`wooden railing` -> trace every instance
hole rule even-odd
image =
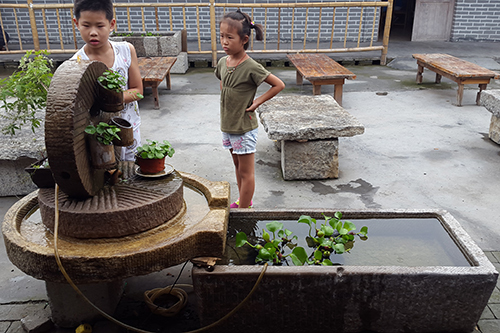
[[[141,31],[180,30],[189,31],[190,40],[196,40],[197,45],[188,50],[188,54],[211,54],[212,64],[217,63],[217,53],[223,53],[218,47],[218,21],[226,11],[231,11],[240,8],[254,18],[258,17],[266,32],[262,43],[255,43],[252,37],[249,53],[277,53],[318,52],[329,53],[348,52],[381,51],[380,62],[385,65],[387,53],[392,15],[393,0],[365,2],[274,3],[248,3],[242,4],[216,3],[216,0],[210,0],[205,3],[114,3],[114,14],[117,19],[116,31]],[[11,35],[11,41],[0,54],[11,53],[24,53],[28,50],[46,49],[51,53],[75,53],[82,41],[71,19],[73,15],[73,4],[33,4],[32,0],[27,0],[27,4],[0,4],[0,23],[4,39],[6,22],[2,18],[9,14],[9,28],[15,27],[16,33]],[[29,16],[31,32],[24,40],[32,40],[28,47],[24,46],[19,22],[21,14],[25,17]],[[382,43],[378,42],[379,35],[378,26],[382,9],[386,11]],[[209,36],[203,36],[201,25],[205,25],[209,16],[209,28],[205,28],[205,33],[209,30]],[[57,34],[49,33],[49,25],[57,22]],[[140,13],[140,24],[132,23]],[[187,22],[197,22],[194,26]]]

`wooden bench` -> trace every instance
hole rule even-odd
[[[447,54],[412,54],[413,58],[417,60],[418,70],[416,80],[417,84],[422,83],[424,67],[436,73],[436,77],[435,82],[440,84],[442,75],[458,84],[457,97],[457,105],[461,107],[462,103],[464,86],[466,84],[478,84],[479,88],[476,99],[476,104],[479,105],[480,101],[481,91],[486,89],[487,85],[491,79],[496,79],[500,78],[500,74],[499,74],[475,64],[455,57]]]
[[[339,178],[338,158],[339,137],[350,137],[364,133],[364,127],[357,119],[342,108],[331,95],[310,96],[300,95],[279,95],[261,105],[257,110],[260,120],[266,131],[269,139],[279,141],[281,146],[281,166],[284,180],[303,179],[316,179]]]
[[[139,57],[138,59],[140,72],[142,77],[143,87],[151,87],[154,100],[154,108],[159,109],[158,87],[161,82],[166,79],[167,90],[171,90],[171,85],[170,70],[172,66],[173,66],[177,59],[176,57]]]
[[[321,95],[321,85],[334,85],[334,99],[342,106],[342,102],[343,84],[345,83],[345,79],[355,79],[356,75],[326,55],[324,54],[294,54],[292,55],[286,55],[297,69],[296,78],[297,85],[303,85],[303,78],[304,78],[313,84],[313,95]]]

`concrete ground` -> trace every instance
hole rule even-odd
[[[358,76],[344,85],[343,107],[365,125],[364,135],[340,139],[339,158],[340,175],[337,180],[283,181],[280,169],[280,154],[261,126],[256,156],[256,188],[253,206],[260,208],[394,209],[444,209],[451,213],[484,251],[496,267],[500,268],[500,236],[498,194],[500,183],[500,146],[487,139],[491,114],[485,108],[475,105],[477,86],[466,86],[462,107],[456,107],[456,84],[444,78],[440,84],[434,84],[434,73],[425,71],[423,84],[415,85],[416,63],[410,56],[414,53],[448,53],[500,72],[498,43],[442,43],[394,42],[389,45],[389,66],[353,65],[372,58],[370,54],[337,54],[333,56]],[[230,154],[221,147],[219,125],[219,84],[211,68],[192,68],[185,74],[172,75],[172,90],[167,91],[164,82],[160,87],[160,109],[155,111],[150,90],[146,90],[144,99],[140,102],[142,139],[168,139],[177,150],[170,162],[176,169],[195,174],[214,181],[230,181],[232,201],[238,196]],[[11,264],[5,253],[4,245],[0,245],[0,332],[23,332],[21,319],[25,318],[25,326],[43,322],[48,314],[47,298],[43,282],[26,275]],[[161,332],[179,332],[198,328],[194,296],[189,305],[177,318],[164,318],[151,314],[142,301],[142,292],[171,284],[179,274],[180,266],[156,273],[128,279],[123,298],[116,316],[146,330]],[[484,333],[500,332],[500,291],[498,283],[476,331]],[[296,86],[294,67],[271,67],[271,71],[286,83],[284,94],[312,94],[312,85]],[[94,332],[119,332],[115,325],[104,321],[94,325]],[[17,198],[0,198],[0,216],[4,214]],[[189,282],[190,268],[188,264],[182,275],[182,282]],[[333,86],[322,86],[322,94],[333,94]],[[493,81],[487,89],[500,89],[500,81]],[[47,332],[75,332],[53,328]]]

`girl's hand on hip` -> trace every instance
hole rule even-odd
[[[245,111],[248,112],[252,112],[256,110],[260,104],[258,104],[254,101],[251,106],[246,109]]]

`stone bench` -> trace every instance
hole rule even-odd
[[[500,90],[490,90],[488,91],[483,91],[480,98],[480,104],[484,106],[486,109],[492,113],[490,124],[489,133],[489,138],[496,143],[500,145]]]
[[[281,164],[284,180],[305,179],[316,179],[339,178],[338,156],[339,137],[347,137],[364,134],[364,127],[360,122],[341,107],[331,95],[306,96],[296,95],[280,95],[261,105],[257,110],[261,121],[270,139],[280,141],[281,151]]]

